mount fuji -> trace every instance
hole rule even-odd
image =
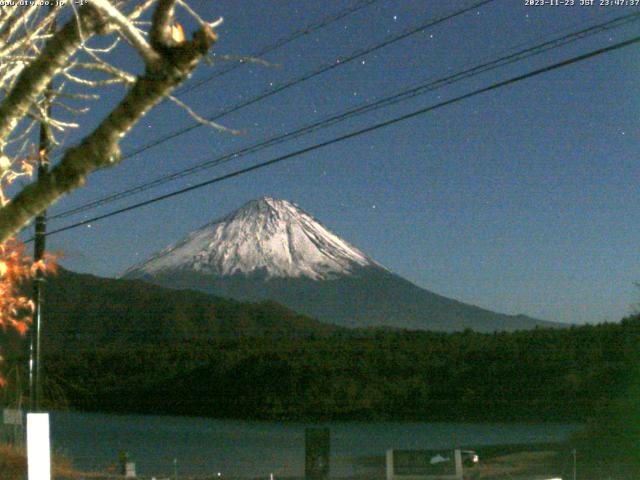
[[[450,299],[421,288],[384,268],[367,255],[332,232],[297,206],[285,200],[264,197],[250,202],[234,212],[197,230],[125,272],[123,277],[139,279],[174,289],[192,289],[245,301],[274,300],[299,312],[327,322],[350,327],[386,327],[427,330],[454,331],[468,328],[485,332],[526,329],[542,326],[559,326],[555,323],[535,319],[522,315],[505,315]]]

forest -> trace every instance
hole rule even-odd
[[[577,326],[565,329],[539,329],[509,333],[482,334],[471,331],[448,333],[390,330],[341,330],[288,337],[280,335],[249,335],[219,340],[197,338],[84,346],[77,345],[72,349],[50,348],[44,362],[48,388],[55,400],[75,409],[115,412],[135,412],[285,420],[370,419],[543,422],[547,421],[580,422],[607,415],[615,402],[624,401],[627,392],[638,379],[632,374],[639,358],[640,316],[634,316],[617,323]]]

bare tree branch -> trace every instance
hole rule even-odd
[[[28,44],[35,45],[35,40],[39,38],[42,31],[46,31],[55,17],[58,13],[57,9],[51,9],[44,19],[38,23],[38,25],[33,29],[29,30],[27,34],[20,38],[11,42],[6,42],[4,46],[0,50],[0,55],[4,56],[9,54]]]
[[[69,20],[47,43],[42,51],[35,60],[22,70],[13,87],[0,104],[0,148],[21,119],[28,113],[29,109],[38,99],[54,76],[64,67],[68,60],[80,47],[85,36],[94,34],[101,24],[100,18],[86,5],[80,8],[79,22],[74,19]]]
[[[188,115],[198,122],[202,124],[210,127],[216,130],[221,131],[235,135],[239,135],[242,133],[238,130],[232,129],[218,123],[205,118],[200,115],[196,112],[188,105],[173,95],[169,95],[168,97],[170,101],[171,101],[181,108],[186,111]]]
[[[34,2],[33,4],[25,8],[24,7],[20,8],[14,6],[15,11],[12,13],[19,13],[14,18],[13,14],[9,19],[6,19],[11,21],[4,21],[5,25],[0,34],[0,39],[7,43],[11,37],[28,19],[32,15],[37,11],[37,4]]]
[[[150,32],[151,43],[156,50],[161,50],[174,44],[171,37],[171,31],[174,21],[174,11],[176,0],[159,0],[152,19],[152,26]]]
[[[152,34],[152,45],[159,55],[159,61],[147,66],[146,72],[138,78],[118,106],[107,116],[93,132],[83,139],[78,146],[68,149],[60,162],[48,173],[26,187],[4,207],[0,209],[0,242],[4,241],[29,222],[31,218],[44,210],[68,192],[84,184],[88,175],[95,170],[116,164],[120,160],[119,141],[150,109],[168,95],[172,89],[186,79],[208,51],[217,38],[214,32],[206,25],[194,34],[193,39],[176,45],[166,33],[172,22],[174,0],[160,0],[153,17]],[[80,35],[76,29],[67,25],[67,32],[64,36],[55,35],[45,49],[51,56],[65,49],[78,48]],[[9,114],[2,110],[6,101],[0,107],[0,134],[10,130],[12,120]],[[23,110],[23,116],[30,103],[14,99],[14,104],[19,104]],[[31,85],[32,81],[25,88],[30,92],[38,90]],[[47,76],[38,70],[32,75]],[[57,69],[51,69],[50,73],[62,69],[59,62]],[[99,27],[91,23],[93,31]]]
[[[112,22],[116,24],[121,35],[129,41],[138,51],[147,64],[151,64],[159,61],[159,54],[149,45],[144,37],[131,21],[126,17],[107,0],[92,0],[92,6],[101,12],[107,21]]]
[[[155,0],[145,0],[140,4],[136,6],[128,16],[129,20],[133,21],[137,19],[157,1]]]

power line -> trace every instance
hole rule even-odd
[[[562,68],[566,66],[635,44],[640,42],[640,36],[580,55],[503,81],[493,84],[436,104],[369,126],[312,146],[304,148],[240,170],[224,175],[166,194],[116,210],[48,232],[47,236],[76,228],[170,198],[254,171],[264,168],[301,155],[392,125],[399,123],[487,92],[491,91]],[[27,242],[34,240],[30,238]]]
[[[266,148],[335,124],[356,116],[416,97],[423,94],[454,83],[557,48],[595,34],[610,30],[640,19],[640,12],[622,16],[530,47],[525,48],[516,52],[464,70],[410,89],[406,89],[371,103],[365,103],[341,113],[333,115],[313,123],[221,156],[173,173],[161,176],[149,182],[143,183],[128,189],[108,195],[50,217],[52,219],[64,218],[79,213],[113,202],[187,176],[239,158]]]
[[[315,23],[311,24],[296,31],[287,36],[282,38],[254,53],[250,56],[259,58],[280,48],[302,37],[327,26],[347,16],[373,4],[379,0],[361,0],[355,4],[326,17]],[[247,63],[237,63],[219,71],[205,78],[186,86],[178,91],[175,95],[180,96],[189,93],[199,88],[203,85],[215,79],[225,75],[246,64]]]
[[[271,90],[267,90],[247,100],[216,114],[206,117],[210,121],[216,121],[225,116],[270,97],[290,88],[369,54],[451,19],[495,1],[496,0],[481,0],[472,5],[434,19],[430,19],[418,26],[408,29],[397,35],[391,36],[381,42],[355,52],[346,57],[339,58],[335,61],[324,65],[299,77],[284,83]],[[191,125],[163,136],[123,155],[122,160],[135,156],[147,150],[202,126],[201,122],[195,122]]]
[[[282,47],[292,42],[301,37],[323,28],[345,17],[377,2],[379,0],[361,0],[355,4],[326,17],[317,22],[295,31],[289,35],[280,39],[256,52],[251,55],[253,57],[261,57]],[[227,74],[236,69],[247,64],[241,60],[241,63],[237,63],[215,73],[206,78],[184,87],[175,93],[176,96],[181,96],[190,92],[198,88],[202,85]],[[128,158],[132,156],[137,155],[140,151],[135,151],[125,154],[124,158]],[[59,155],[56,160],[61,159]]]
[[[317,69],[302,75],[271,90],[267,90],[254,97],[216,114],[206,117],[210,121],[216,121],[225,116],[270,97],[285,90],[340,66],[347,64],[357,59],[436,25],[483,6],[496,0],[482,0],[469,6],[427,21],[416,27],[404,31],[400,34],[388,37],[381,42],[355,52],[348,56],[331,63],[323,65]],[[144,145],[122,155],[121,160],[128,159],[154,147],[185,134],[202,126],[202,122],[195,122],[188,126],[160,137]],[[60,218],[60,214],[49,218]]]

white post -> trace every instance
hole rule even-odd
[[[125,478],[136,478],[136,466],[135,462],[127,462],[125,466]]]
[[[462,480],[463,478],[463,468],[461,451],[457,448],[454,452],[455,463],[456,477],[457,479]]]
[[[386,480],[394,480],[394,470],[393,457],[394,457],[392,448],[391,450],[387,450],[386,455]]]
[[[27,449],[28,471],[28,480],[51,480],[50,438],[49,423],[49,413],[27,413]]]

